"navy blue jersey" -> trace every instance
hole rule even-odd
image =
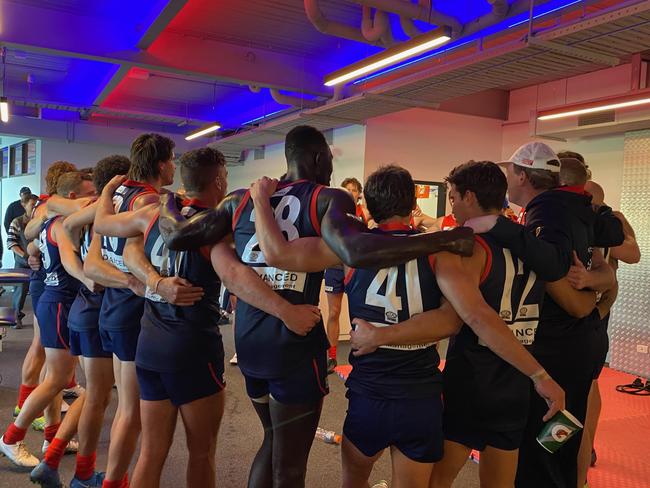
[[[303,337],[292,332],[278,319],[249,305],[242,300],[237,300],[235,336],[240,369],[248,375],[260,378],[276,378],[284,376],[295,368],[323,353],[329,346],[322,321]],[[323,273],[289,272],[267,265],[256,236],[254,207],[248,191],[243,198],[233,217],[233,232],[236,251],[241,260],[255,271],[274,290],[292,304],[305,304],[318,305]],[[311,182],[300,180],[281,184],[271,198],[271,202],[277,223],[287,239],[292,240],[302,237],[320,236],[320,223],[316,210],[316,202],[321,186]]]
[[[158,214],[150,224],[144,239],[144,252],[161,277],[176,276],[186,279],[194,285],[202,287],[204,292],[203,298],[193,306],[181,307],[167,303],[157,294],[147,294],[136,356],[137,365],[146,369],[161,372],[174,372],[190,368],[198,364],[204,365],[212,361],[223,359],[223,346],[218,324],[220,318],[219,307],[220,280],[211,264],[208,246],[199,250],[181,251],[171,250],[166,246],[158,227]],[[188,218],[207,207],[196,200],[178,201],[182,215]]]
[[[348,296],[350,319],[361,318],[380,328],[408,320],[411,316],[439,307],[442,295],[437,284],[430,257],[422,257],[400,265],[382,269],[353,269],[348,272],[345,290]],[[353,368],[345,384],[349,389],[368,397],[380,399],[425,398],[440,393],[442,379],[438,368],[439,357],[435,344],[393,345],[382,346],[373,353],[357,357],[350,354],[349,360]],[[380,225],[374,232],[402,235],[417,233],[407,226]]]
[[[471,418],[477,427],[502,431],[518,430],[525,425],[531,380],[487,348],[469,326],[464,324],[449,349],[444,371],[446,415],[467,422]],[[533,345],[545,291],[545,284],[517,258],[513,256],[509,250],[498,245],[489,233],[477,235],[476,239],[486,252],[486,264],[479,288],[486,303],[499,314],[523,346]]]
[[[77,279],[67,273],[63,265],[57,243],[53,239],[51,233],[53,225],[59,217],[55,217],[46,221],[43,225],[39,235],[39,247],[41,254],[45,276],[45,286],[44,291],[40,299],[43,302],[56,302],[69,300],[73,300],[78,290],[80,283]]]
[[[70,330],[83,331],[98,329],[99,315],[104,294],[104,291],[96,292],[91,292],[86,286],[82,284],[72,305],[68,319],[68,326]],[[92,225],[85,225],[81,232],[80,241],[80,258],[83,263],[88,255],[90,245],[92,238]]]
[[[134,294],[130,289],[112,288],[105,288],[100,317],[100,327],[105,330],[111,330],[116,331],[139,327],[144,307],[144,299]],[[158,193],[155,188],[145,183],[130,180],[126,180],[115,192],[113,198],[115,212],[119,213],[132,210],[134,202],[138,197],[147,194]],[[127,273],[128,269],[123,263],[123,251],[127,239],[122,238],[103,236],[102,241],[102,256],[119,270]]]
[[[32,270],[30,277],[30,281],[35,282],[44,282],[46,274],[44,269],[42,265],[42,257],[41,259],[41,268],[36,271]],[[49,195],[40,195],[33,208],[30,218],[33,218],[37,207],[43,204],[49,199]],[[38,284],[30,284],[30,287],[38,287]],[[44,286],[43,284],[39,286]]]

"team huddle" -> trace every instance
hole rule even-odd
[[[616,295],[615,261],[638,262],[638,247],[626,218],[605,206],[602,188],[589,180],[588,167],[577,153],[556,154],[541,142],[524,145],[506,162],[472,161],[456,166],[445,179],[453,216],[434,220],[417,209],[414,180],[406,169],[395,165],[381,167],[367,178],[362,195],[329,186],[333,168],[331,151],[321,132],[302,125],[285,136],[286,173],[278,180],[263,177],[247,189],[227,193],[227,171],[223,154],[209,147],[185,152],[179,160],[182,190],[175,194],[162,190],[175,179],[174,142],[158,134],[144,134],[133,141],[130,157],[105,157],[88,173],[65,161],[52,164],[46,177],[47,191],[36,203],[25,231],[32,276],[29,288],[35,313],[35,337],[25,358],[15,418],[0,437],[0,452],[19,466],[31,468],[30,480],[48,488],[64,486],[57,469],[65,452],[77,452],[75,474],[69,487],[158,487],[179,414],[187,433],[187,487],[223,486],[215,469],[217,437],[225,407],[224,350],[219,328],[221,287],[236,297],[235,348],[248,395],[264,431],[263,442],[251,463],[248,481],[249,488],[304,487],[308,458],[328,388],[327,376],[336,360],[337,320],[325,327],[318,306],[324,269],[337,283],[326,282],[329,303],[339,303],[342,292],[348,295],[352,347],[342,447],[342,487],[367,487],[374,462],[390,447],[393,487],[450,488],[472,449],[479,450],[481,487],[583,488],[598,416],[593,414],[598,377],[607,353],[607,320]],[[552,455],[535,441],[545,422],[565,408],[586,427]],[[107,466],[99,472],[95,459],[104,416],[115,383],[119,404],[112,424]],[[79,360],[87,386],[61,418],[61,392],[72,381]],[[30,453],[23,441],[30,424],[45,431],[42,461]],[[523,210],[516,223],[504,213],[505,195]],[[451,338],[443,369],[437,343]],[[134,471],[127,473],[139,442],[140,449]]]

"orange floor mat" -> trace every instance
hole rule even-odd
[[[615,386],[630,383],[636,378],[628,374],[604,368],[599,381],[603,405],[595,443],[598,459],[596,466],[589,471],[589,488],[650,488],[650,397],[630,395],[617,392]],[[336,373],[345,381],[353,367],[349,365],[342,365],[335,368]],[[478,462],[479,453],[473,452],[471,458]],[[443,361],[441,368],[445,367]]]

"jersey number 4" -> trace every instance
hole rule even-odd
[[[387,323],[395,323],[399,322],[399,313],[402,309],[402,299],[406,298],[408,306],[409,316],[412,316],[423,311],[422,298],[420,286],[418,266],[417,260],[413,260],[405,263],[405,277],[404,281],[405,285],[404,290],[405,297],[399,296],[397,288],[399,271],[398,267],[385,268],[378,271],[368,288],[366,294],[366,304],[384,309],[384,318]],[[383,288],[385,283],[384,294],[380,294],[380,290]]]

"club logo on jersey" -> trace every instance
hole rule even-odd
[[[512,316],[512,312],[509,310],[502,310],[500,313],[500,317],[504,320],[510,320]]]
[[[528,312],[528,309],[526,307],[522,307],[519,311],[519,315],[522,317],[526,317]]]
[[[398,314],[392,311],[386,311],[385,314],[385,318],[387,322],[392,323],[397,323],[398,321]]]

